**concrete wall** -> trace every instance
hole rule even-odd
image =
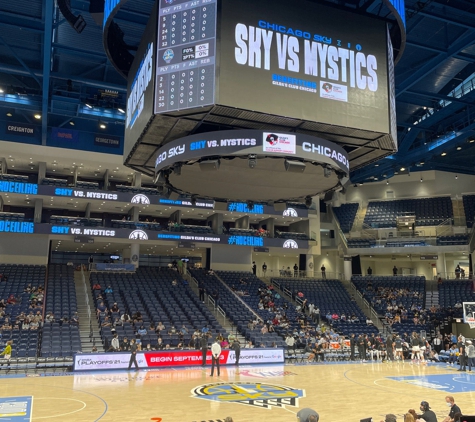
[[[0,263],[15,264],[40,265],[47,265],[49,253],[49,239],[46,237],[40,236],[0,233]]]
[[[386,199],[388,191],[393,192],[394,199],[411,198],[420,198],[434,196],[449,195],[454,198],[458,196],[460,198],[463,193],[475,193],[475,177],[467,175],[458,175],[457,180],[453,173],[434,171],[419,172],[415,171],[410,173],[410,175],[399,175],[389,179],[389,186],[385,181],[365,184],[357,187],[349,186],[343,202],[354,202],[365,203],[369,200],[377,200]],[[419,182],[422,177],[423,181]]]

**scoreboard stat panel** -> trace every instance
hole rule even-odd
[[[217,0],[161,0],[159,12],[157,51],[157,76],[155,98],[155,113],[174,111],[214,104],[216,52],[216,34]]]

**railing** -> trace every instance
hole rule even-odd
[[[91,314],[88,292],[87,284],[85,278],[84,269],[82,265],[81,268],[81,274],[84,288],[84,292],[86,304],[88,318],[89,326],[89,338],[92,339],[93,337],[93,330]]]
[[[325,276],[323,276],[322,271],[318,269],[307,271],[300,270],[296,271],[292,269],[288,270],[280,269],[282,270],[272,269],[268,269],[266,273],[265,278],[304,278],[327,279],[342,279],[343,275],[342,273],[325,271]],[[264,277],[262,270],[261,272],[261,276]]]
[[[475,225],[473,226],[472,227],[471,232],[470,232],[468,244],[469,244],[469,252],[472,253],[475,249]]]
[[[331,207],[329,207],[329,214],[330,214],[333,221],[337,228],[337,231],[340,236],[340,240],[341,239],[344,246],[344,252],[346,252],[348,248],[348,245],[346,237],[341,228],[339,221],[335,216]]]
[[[444,233],[450,232],[450,234],[453,234],[453,223],[452,218],[448,218],[443,222],[436,226],[436,236],[440,236],[444,235]]]
[[[350,280],[350,286],[354,294],[355,299],[357,303],[362,309],[366,308],[368,313],[370,314],[370,318],[376,328],[381,331],[385,331],[385,324],[381,321],[380,316],[376,311],[371,305],[369,301],[365,298],[361,292],[357,290],[356,286]]]

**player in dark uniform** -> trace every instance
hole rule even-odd
[[[396,337],[394,341],[395,351],[395,360],[402,360],[403,364],[404,363],[403,346],[403,342],[399,335],[396,335]]]
[[[391,361],[394,360],[393,351],[393,335],[391,334],[389,334],[386,340],[386,357],[387,361]]]

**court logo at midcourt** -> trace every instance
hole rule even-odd
[[[295,407],[299,406],[298,402],[299,398],[305,397],[305,390],[296,389],[292,387],[272,384],[247,382],[239,382],[235,383],[218,383],[202,385],[197,387],[191,391],[192,397],[217,402],[234,403],[269,409],[273,407],[284,408],[287,406]]]

